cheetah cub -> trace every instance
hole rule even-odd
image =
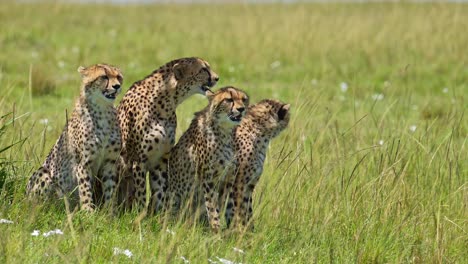
[[[107,204],[111,202],[117,179],[116,164],[121,149],[120,132],[116,117],[116,111],[113,105],[115,99],[120,90],[123,80],[121,69],[105,64],[97,64],[86,68],[80,66],[77,71],[81,74],[82,80],[81,91],[70,119],[66,123],[65,128],[41,167],[31,176],[27,185],[27,192],[30,196],[37,195],[44,197],[55,195],[61,197],[77,191],[82,210],[89,211],[94,211],[96,200],[93,193],[93,186],[101,184],[104,194],[104,202]]]
[[[188,202],[190,197],[197,194],[203,192],[205,206],[211,228],[215,231],[219,230],[220,225],[218,200],[221,189],[232,184],[234,179],[225,179],[226,168],[231,166],[234,157],[232,132],[233,128],[239,124],[244,114],[249,101],[246,93],[234,87],[225,87],[208,96],[209,105],[201,111],[196,114],[189,127],[172,150],[169,161],[169,192],[174,208],[180,208]]]
[[[262,173],[268,145],[271,140],[287,127],[290,117],[289,111],[290,105],[276,100],[266,99],[249,107],[246,115],[239,126],[233,131],[236,161],[237,164],[235,172],[235,181],[233,190],[230,194],[226,211],[226,220],[229,227],[233,220],[236,227],[247,226],[252,216],[252,195],[255,187]]]

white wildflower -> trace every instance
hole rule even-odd
[[[411,132],[415,132],[417,128],[417,126],[415,125],[411,125],[409,128],[409,129]]]
[[[31,53],[31,57],[34,58],[38,58],[39,57],[39,53],[36,51],[32,51]]]
[[[181,256],[181,260],[182,259],[184,263],[190,263],[190,261],[183,256]]]
[[[128,68],[136,68],[137,67],[137,63],[135,62],[131,62],[128,64]]]
[[[14,222],[10,220],[4,219],[0,219],[0,224],[13,224]]]
[[[340,88],[342,92],[346,92],[348,89],[348,84],[345,82],[341,82],[340,84]]]
[[[450,90],[446,87],[444,87],[442,91],[444,93],[448,93],[449,91]]]
[[[40,231],[38,230],[33,230],[33,233],[32,231],[31,236],[39,236],[40,235]]]
[[[80,52],[80,48],[77,46],[73,46],[71,50],[72,52],[73,53],[78,54]]]
[[[44,235],[42,236],[47,237],[53,235],[63,235],[63,232],[59,229],[54,229],[56,230],[52,230],[42,234]]]
[[[242,263],[237,263],[233,261],[227,259],[216,257],[219,261],[220,263],[225,264],[240,264]]]
[[[57,65],[58,65],[59,68],[64,68],[65,66],[65,62],[63,61],[59,61]]]
[[[228,71],[231,73],[235,72],[235,67],[233,66],[229,66]]]
[[[208,259],[208,262],[212,264],[216,264],[217,262],[211,259]]]
[[[376,101],[379,101],[384,99],[384,95],[380,93],[378,94],[376,94],[372,95],[372,99]]]
[[[237,252],[241,254],[245,254],[245,251],[239,248],[234,247],[233,249],[236,253]]]
[[[316,85],[318,84],[318,80],[316,79],[312,79],[311,82],[311,84],[315,86]]]
[[[50,121],[46,118],[42,119],[40,119],[39,122],[40,124],[47,125],[49,122]]]
[[[166,232],[172,235],[175,235],[175,232],[171,230],[168,228],[167,227]]]
[[[391,86],[391,85],[390,81],[385,81],[383,85],[384,85],[385,88],[387,88]]]
[[[130,250],[126,249],[125,250],[115,247],[113,249],[113,255],[118,255],[122,254],[128,257],[129,258],[130,258],[134,255],[133,254]]]
[[[281,62],[279,61],[274,61],[274,62],[270,64],[270,68],[273,69],[277,68],[281,66]]]
[[[383,140],[379,140],[378,144],[382,146],[384,143],[384,141]]]
[[[117,35],[117,30],[116,29],[112,29],[109,31],[109,35],[112,37],[116,37]]]

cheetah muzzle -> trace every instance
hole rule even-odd
[[[238,123],[240,122],[243,116],[243,114],[241,113],[236,114],[234,113],[230,113],[228,116],[231,121]]]
[[[104,96],[106,98],[110,100],[115,100],[117,95],[119,94],[120,90],[120,85],[116,85],[118,84],[114,85],[113,84],[112,88],[105,89],[102,93]]]

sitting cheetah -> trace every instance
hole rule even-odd
[[[247,226],[252,216],[252,195],[255,187],[262,173],[268,145],[270,141],[286,128],[289,122],[289,111],[290,105],[274,100],[267,99],[249,107],[246,115],[239,126],[234,130],[233,135],[235,144],[235,153],[237,166],[234,174],[236,175],[233,190],[230,194],[226,211],[226,220],[229,227],[233,219],[235,226]]]
[[[110,203],[116,183],[116,162],[119,157],[121,148],[120,137],[120,132],[117,121],[116,112],[113,103],[120,90],[123,80],[120,69],[106,64],[98,64],[85,68],[80,66],[78,70],[82,77],[81,93],[71,117],[65,126],[64,130],[41,167],[31,176],[27,186],[27,193],[31,195],[50,196],[57,193],[59,197],[74,192],[77,186],[81,210],[93,211],[95,206],[93,188],[95,184],[100,185],[96,181],[102,181],[105,202]]]
[[[248,104],[248,97],[245,92],[233,87],[224,87],[213,94],[209,95],[209,105],[204,109],[196,114],[189,128],[182,136],[171,152],[169,163],[169,192],[173,205],[179,208],[188,201],[191,195],[197,195],[203,188],[205,205],[210,225],[214,231],[218,231],[220,226],[219,219],[219,206],[218,201],[219,195],[223,188],[231,186],[234,179],[222,179],[226,168],[232,165],[233,155],[232,129],[239,124]]]
[[[157,210],[161,208],[166,187],[167,173],[167,162],[170,150],[175,143],[176,119],[176,107],[191,95],[198,93],[203,94],[210,92],[209,88],[214,86],[219,79],[218,75],[210,69],[210,65],[206,61],[194,57],[174,60],[162,66],[144,79],[133,84],[123,98],[118,108],[118,118],[122,133],[122,160],[126,171],[130,170],[132,178],[123,178],[121,192],[135,192],[135,197],[130,193],[125,194],[126,198],[132,201],[133,197],[140,206],[144,206],[146,198],[146,173],[149,172],[152,197],[152,209]]]

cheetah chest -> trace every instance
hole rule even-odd
[[[210,134],[208,134],[206,142],[202,143],[199,150],[199,154],[204,153],[207,155],[206,159],[198,161],[203,165],[204,169],[212,172],[214,177],[220,178],[217,180],[224,181],[228,171],[233,165],[233,154],[231,141],[210,136]]]
[[[117,158],[120,152],[121,147],[120,136],[120,131],[114,118],[111,117],[104,118],[102,116],[95,124],[95,125],[91,130],[88,138],[89,142],[87,149],[89,150],[88,154],[89,154],[92,162],[96,165],[100,164],[107,159],[111,159],[112,160]]]

